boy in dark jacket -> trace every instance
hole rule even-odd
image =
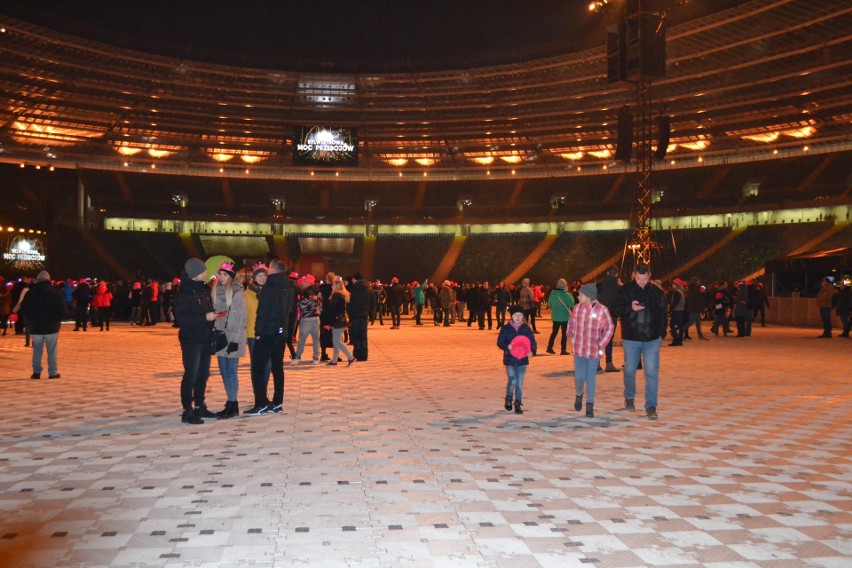
[[[514,306],[510,308],[511,320],[501,328],[497,341],[497,345],[503,352],[503,362],[508,376],[504,408],[508,411],[512,410],[514,401],[514,410],[516,414],[522,414],[522,390],[523,380],[529,361],[528,357],[530,353],[535,356],[537,348],[535,338],[531,329],[524,321],[524,309],[519,306]]]

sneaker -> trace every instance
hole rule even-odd
[[[354,358],[350,359],[349,359],[347,364],[346,366],[348,367],[352,365],[357,360]]]
[[[337,362],[335,361],[330,361],[325,364],[328,366],[336,366],[337,364]]]
[[[266,405],[254,406],[248,410],[244,411],[244,415],[254,416],[258,416],[266,414],[268,409],[271,407],[271,403],[270,405]]]
[[[51,375],[49,375],[48,379],[58,379],[62,376],[58,373],[57,374]]]
[[[555,350],[554,352],[553,348],[548,348],[547,350],[546,348],[546,353],[553,354],[555,354]]]
[[[30,378],[34,380],[36,380],[40,379],[40,373],[33,373]]]
[[[289,364],[292,365],[297,365],[301,363],[301,359],[299,358],[293,358]]]
[[[268,405],[266,409],[268,413],[272,413],[279,414],[283,412],[283,405],[281,404],[273,404],[275,403]]]
[[[320,360],[316,359],[314,359],[311,364],[315,365],[319,365],[320,364]]]
[[[611,363],[607,363],[605,368],[605,372],[618,372],[620,369],[614,366],[614,364],[610,362]]]
[[[646,415],[649,420],[656,420],[658,417],[656,410],[654,407],[650,407],[646,409]]]

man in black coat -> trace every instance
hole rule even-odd
[[[72,295],[74,301],[75,313],[75,327],[73,331],[79,331],[81,327],[83,331],[87,331],[88,315],[88,310],[91,299],[91,287],[86,279],[81,279],[78,283]]]
[[[624,369],[624,393],[626,410],[634,410],[634,400],[636,392],[636,373],[641,357],[645,379],[645,407],[648,418],[654,420],[658,417],[656,412],[659,375],[660,345],[667,332],[667,303],[662,289],[650,282],[651,276],[650,266],[639,263],[634,269],[632,281],[620,288],[612,311],[621,319],[622,339],[625,360]]]
[[[367,361],[368,357],[367,325],[370,307],[370,294],[365,281],[359,272],[352,276],[349,289],[350,297],[348,308],[350,319],[350,336],[353,347],[353,357],[359,361]]]
[[[284,382],[283,358],[289,327],[289,319],[294,301],[295,293],[290,281],[287,277],[286,268],[280,260],[276,259],[270,262],[267,281],[259,293],[255,331],[255,341],[254,352],[251,362],[251,374],[255,405],[243,413],[249,415],[262,415],[270,413],[281,413],[283,409]],[[270,360],[274,386],[272,402],[267,397],[268,377],[265,368]]]
[[[615,301],[620,285],[618,278],[618,268],[612,265],[607,271],[605,276],[597,284],[597,301],[606,307],[610,312],[612,319],[614,333],[617,327],[617,318],[616,314],[612,312],[612,307]],[[606,363],[605,372],[616,372],[620,369],[614,366],[612,353],[614,334],[605,348],[605,359]]]
[[[33,373],[31,379],[40,379],[42,370],[42,357],[45,346],[47,347],[48,369],[49,379],[57,379],[61,377],[58,371],[57,350],[57,341],[62,319],[64,315],[64,302],[51,283],[49,272],[41,271],[37,276],[35,283],[30,286],[21,303],[20,314],[27,319],[28,330],[31,336],[33,352],[32,361]]]

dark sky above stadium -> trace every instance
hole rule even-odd
[[[230,0],[4,0],[0,12],[64,32],[118,46],[171,56],[205,61],[287,69],[289,60],[307,60],[316,65],[360,61],[362,70],[368,70],[370,61],[405,60],[411,62],[412,70],[427,70],[431,67],[456,67],[451,60],[476,62],[485,58],[497,62],[508,62],[536,56],[552,55],[604,44],[604,17],[588,12],[588,0]],[[730,0],[667,0],[683,12],[719,10],[737,3]],[[424,63],[445,60],[443,65]],[[672,19],[685,16],[671,13]]]

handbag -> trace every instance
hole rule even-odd
[[[345,313],[340,313],[336,318],[334,324],[334,328],[346,328],[349,324],[347,317]]]
[[[214,329],[211,336],[211,349],[213,353],[217,353],[219,351],[226,348],[228,344],[228,340],[226,334],[223,330],[216,330]]]

